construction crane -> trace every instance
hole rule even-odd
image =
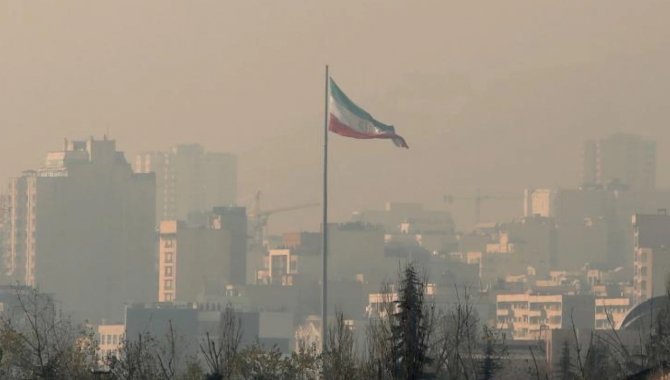
[[[262,192],[258,191],[255,196],[254,205],[252,210],[248,215],[249,219],[254,221],[252,222],[253,234],[253,243],[256,249],[259,249],[264,246],[268,220],[270,216],[279,213],[314,207],[315,207],[321,204],[315,202],[311,203],[307,203],[268,210],[261,210],[260,201]]]
[[[524,198],[522,196],[512,195],[490,195],[481,193],[480,189],[476,189],[474,196],[455,196],[450,194],[442,196],[445,203],[451,204],[458,200],[474,201],[474,212],[475,224],[478,224],[481,220],[481,212],[482,202],[492,200],[519,200]]]

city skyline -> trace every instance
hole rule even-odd
[[[482,4],[459,0],[314,2],[310,0],[172,2],[145,0],[31,2],[0,0],[0,315],[0,378],[5,379],[296,379],[613,379],[670,378],[670,140],[667,90],[670,86],[670,2],[662,0],[559,1],[512,0]]]
[[[383,207],[373,194],[386,191],[390,202],[412,199],[437,206],[445,193],[472,193],[476,188],[505,193],[528,188],[578,185],[582,141],[617,131],[640,134],[659,142],[659,162],[670,160],[670,137],[663,121],[665,72],[670,57],[662,14],[667,13],[667,3],[652,1],[640,8],[623,1],[610,2],[606,8],[574,1],[551,5],[518,0],[508,6],[491,5],[488,13],[473,6],[437,2],[421,7],[391,1],[383,9],[361,4],[360,17],[344,12],[353,4],[309,5],[294,1],[262,6],[255,3],[171,8],[153,1],[128,14],[129,2],[110,3],[95,9],[78,1],[69,2],[76,11],[68,14],[64,7],[4,1],[0,37],[7,52],[0,64],[3,89],[0,100],[3,127],[14,132],[14,141],[0,140],[0,150],[13,158],[0,163],[0,178],[7,178],[35,165],[41,152],[55,150],[64,136],[83,138],[107,133],[122,143],[129,158],[143,151],[158,151],[179,143],[204,143],[206,150],[231,152],[239,157],[239,198],[252,199],[257,190],[265,192],[267,204],[279,206],[312,201],[320,193],[319,175],[322,69],[327,62],[340,82],[374,113],[393,120],[417,149],[399,155],[384,144],[352,144],[333,137],[332,216],[345,220],[353,210]],[[282,229],[294,222],[313,229],[319,219],[317,210],[306,210],[298,216],[278,216],[274,222]],[[382,33],[364,21],[379,11],[391,28]],[[157,20],[153,27],[133,38],[127,34],[142,29],[149,14]],[[658,188],[669,187],[670,173],[658,171]],[[337,21],[349,24],[349,33],[329,33]],[[384,65],[352,58],[372,52]],[[433,176],[411,168],[433,168],[435,162],[443,163]],[[390,163],[388,173],[371,170],[380,160]],[[286,53],[272,55],[276,61],[262,59],[264,52],[274,52],[280,45]],[[402,172],[417,187],[410,188],[393,173]],[[47,75],[39,62],[48,62],[53,74]],[[516,20],[511,24],[493,14],[504,14]],[[353,183],[371,191],[362,193],[352,190]],[[461,30],[473,30],[463,44]],[[49,45],[41,37],[48,33],[54,41]],[[510,214],[511,206],[492,216]],[[114,19],[125,20],[121,31]],[[153,136],[150,143],[136,137]],[[569,32],[562,30],[566,22],[572,25]],[[290,87],[292,96],[281,96]],[[85,35],[76,32],[86,27]]]

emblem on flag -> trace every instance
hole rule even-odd
[[[396,146],[400,147],[409,148],[404,138],[397,134],[394,127],[383,123],[377,120],[347,97],[337,85],[331,77],[329,80],[329,97],[328,101],[329,113],[328,128],[330,131],[343,136],[360,139],[374,139],[378,138],[387,139],[391,139]]]

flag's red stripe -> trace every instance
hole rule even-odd
[[[408,147],[403,138],[396,134],[392,133],[368,134],[357,131],[353,129],[347,125],[341,122],[337,117],[330,113],[329,128],[330,131],[343,136],[359,139],[373,139],[377,138],[398,139],[402,140],[401,146]]]

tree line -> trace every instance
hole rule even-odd
[[[325,380],[392,379],[484,379],[512,378],[504,370],[511,361],[505,335],[480,321],[467,289],[456,289],[457,303],[444,311],[426,298],[427,281],[413,264],[407,264],[399,273],[395,298],[390,285],[382,286],[382,294],[387,296],[380,306],[378,315],[371,317],[363,334],[356,334],[342,313],[338,313],[328,329],[325,352],[303,343],[289,355],[283,354],[278,347],[259,344],[242,345],[243,333],[239,316],[230,306],[223,311],[218,330],[201,337],[197,354],[185,352],[183,340],[170,323],[164,337],[156,337],[146,333],[123,341],[119,354],[100,357],[95,334],[90,327],[75,325],[69,317],[61,312],[52,298],[36,289],[15,286],[16,304],[5,309],[0,318],[0,378],[7,379],[228,380],[246,379]],[[660,313],[641,352],[632,352],[612,334],[615,339],[603,340],[593,333],[589,342],[580,342],[575,329],[574,339],[566,339],[563,343],[560,358],[553,371],[547,368],[544,354],[536,356],[531,349],[532,360],[523,376],[532,379],[624,379],[664,370],[670,362],[670,312],[667,308]]]

